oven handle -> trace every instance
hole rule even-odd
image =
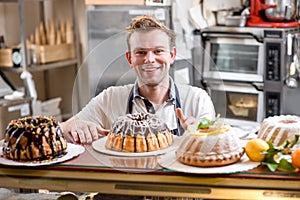
[[[260,38],[253,34],[254,33],[248,32],[231,32],[215,31],[202,31],[204,32],[200,32],[201,37],[204,38],[208,37],[209,36],[204,36],[205,34],[209,35],[210,34],[230,35],[232,36],[236,35],[249,36],[253,37],[257,42],[262,43],[263,43],[263,39]]]
[[[251,84],[257,91],[261,91],[262,93],[263,89],[263,86],[260,84],[255,83],[251,83]]]
[[[211,90],[221,90],[226,91],[243,92],[257,93],[261,93],[264,91],[264,87],[262,83],[251,83],[229,82],[210,81],[209,82],[205,81],[206,83],[206,89],[210,95],[211,93],[210,89]]]

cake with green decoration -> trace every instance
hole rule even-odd
[[[222,166],[232,164],[239,161],[244,153],[244,149],[241,145],[240,139],[230,125],[224,123],[219,121],[214,121],[203,118],[196,124],[189,126],[187,132],[183,136],[182,140],[176,152],[176,156],[178,160],[184,164],[193,166],[206,167],[211,167]]]

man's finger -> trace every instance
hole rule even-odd
[[[79,138],[77,132],[74,130],[70,132],[70,134],[72,138],[71,141],[72,139],[73,143],[75,143],[79,142]]]
[[[107,136],[110,131],[109,129],[105,129],[99,126],[97,126],[97,128],[98,132],[106,136],[106,134]]]
[[[86,143],[86,137],[84,131],[83,131],[80,129],[78,129],[77,132],[79,139],[79,143]]]
[[[89,127],[91,135],[92,135],[92,140],[97,140],[98,138],[98,130],[96,126],[92,126],[90,127]]]
[[[176,108],[176,114],[180,121],[183,122],[185,121],[185,117],[181,108]]]

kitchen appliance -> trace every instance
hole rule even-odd
[[[275,21],[279,22],[288,21],[295,21],[295,18],[297,6],[297,0],[283,0],[279,1],[273,0],[265,0],[265,4],[268,5],[276,5],[276,7],[272,8],[267,8],[264,13],[265,13],[266,18],[270,21]]]
[[[252,121],[254,123],[262,121],[264,114],[263,112],[259,112],[264,110],[264,96],[262,88],[262,83],[253,83],[231,82],[208,81],[208,91],[211,97],[214,104],[216,110],[222,117],[226,117],[226,122],[233,125],[239,125],[245,124],[249,125]]]
[[[263,54],[263,42],[260,35],[255,31],[242,31],[245,29],[243,28],[232,29],[227,27],[211,27],[203,30],[201,33],[202,39],[204,43],[205,50],[209,55],[204,57],[203,74],[204,79],[220,79],[228,81],[240,81],[263,82],[263,63],[264,59]]]
[[[265,99],[265,116],[271,116],[281,114],[291,114],[300,115],[300,108],[297,103],[300,99],[300,89],[298,85],[299,79],[299,65],[297,60],[300,58],[299,49],[299,39],[300,28],[299,28],[285,30],[271,29],[264,31],[265,55],[266,59],[265,64],[264,87]],[[289,82],[289,77],[290,79],[292,75],[297,84],[295,86],[291,86]],[[298,67],[291,76],[291,68],[293,65]]]
[[[266,1],[258,0],[251,0],[250,5],[250,15],[248,20],[246,24],[247,26],[256,27],[268,27],[286,28],[299,26],[300,24],[296,19],[296,15],[298,15],[298,10],[297,12],[299,2],[296,0],[282,0],[278,1],[272,0],[264,0]]]
[[[287,85],[289,78],[293,78],[298,84],[299,80],[299,63],[300,27],[287,28],[225,27],[218,26],[214,27],[209,27],[199,32],[203,51],[199,57],[202,71],[201,79],[212,97],[217,113],[220,113],[222,117],[230,119],[234,124],[238,124],[242,122],[260,122],[264,118],[270,116],[284,114],[293,114],[300,115],[300,107],[296,105],[300,98],[299,84]],[[255,114],[250,114],[250,110],[257,113]]]

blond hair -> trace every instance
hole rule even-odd
[[[176,36],[174,32],[169,28],[153,16],[149,15],[142,15],[144,16],[140,16],[133,18],[130,24],[126,29],[127,33],[127,44],[129,52],[131,51],[130,48],[130,44],[129,42],[132,34],[136,31],[143,31],[147,32],[156,29],[161,30],[167,34],[169,38],[170,48],[175,47],[175,42]]]

